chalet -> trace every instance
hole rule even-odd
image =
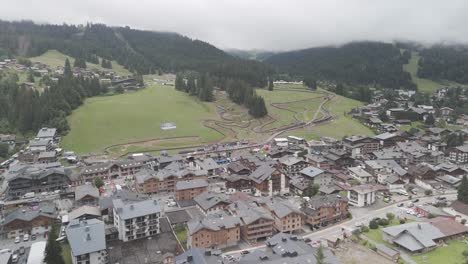
[[[76,186],[74,191],[75,199],[75,204],[76,206],[89,205],[97,206],[99,203],[99,197],[100,199],[99,191],[98,189],[90,184],[86,184],[84,185]]]
[[[356,157],[360,156],[365,155],[372,152],[377,151],[380,149],[380,145],[378,140],[364,135],[355,135],[345,138],[343,141],[343,145],[345,150],[350,153],[353,158]]]
[[[305,157],[307,161],[311,166],[319,168],[325,170],[331,169],[334,163],[334,162],[328,159],[321,155],[311,154],[307,154]]]
[[[303,221],[302,219],[303,215],[301,211],[293,205],[286,200],[281,200],[277,198],[265,198],[259,202],[262,206],[269,211],[272,216],[274,220],[274,228],[279,232],[293,232],[300,231],[302,228]]]
[[[41,128],[38,132],[36,138],[40,139],[41,140],[49,140],[53,142],[56,140],[57,136],[57,130],[54,128]]]
[[[95,177],[100,177],[104,179],[112,179],[124,177],[132,177],[143,168],[148,167],[145,163],[141,161],[129,160],[122,160],[114,162],[109,162],[88,166],[84,167],[81,171],[81,176],[83,179],[83,181],[92,181]]]
[[[28,234],[42,234],[50,230],[52,226],[56,221],[57,214],[56,209],[54,204],[50,203],[42,203],[36,206],[26,207],[19,208],[10,213],[5,216],[2,226],[8,238],[12,238],[23,235]]]
[[[349,204],[358,207],[362,207],[369,206],[375,203],[376,197],[376,192],[379,191],[385,190],[387,189],[383,186],[379,185],[363,184],[365,185],[359,185],[351,187],[348,191],[348,200]]]
[[[357,180],[362,183],[375,183],[377,177],[376,177],[365,170],[365,169],[359,166],[357,167],[352,167],[348,168],[349,173],[351,177],[355,178]]]
[[[348,202],[346,198],[334,194],[314,197],[309,200],[301,209],[304,215],[304,220],[306,224],[310,225],[313,229],[318,228],[341,221],[347,218],[348,214]]]
[[[288,178],[279,170],[273,166],[267,164],[263,164],[254,170],[248,177],[252,180],[253,186],[255,189],[262,193],[270,196],[276,193],[283,193],[288,192]]]
[[[241,238],[247,241],[251,242],[255,242],[259,239],[265,239],[272,236],[274,228],[273,223],[274,219],[270,214],[265,208],[261,207],[256,203],[252,202],[237,201],[231,204],[228,208],[231,213],[236,216],[240,218],[241,222]]]
[[[278,161],[280,164],[283,171],[290,177],[296,175],[304,168],[308,166],[308,164],[305,160],[297,158],[293,156],[287,156],[280,158]]]
[[[314,184],[318,184],[320,186],[326,186],[332,184],[333,178],[332,174],[326,172],[318,168],[312,167],[310,166],[301,170],[299,175],[303,178],[305,182]]]
[[[468,163],[468,145],[461,145],[463,146],[453,147],[448,149],[448,151],[447,151],[449,156],[448,159],[452,162],[459,164],[464,164]]]
[[[193,220],[188,223],[188,233],[187,246],[190,248],[218,248],[218,249],[237,245],[241,238],[241,225],[242,223],[239,217],[229,215],[221,213],[215,213],[217,214],[212,214],[201,220]]]
[[[425,163],[419,163],[421,164],[414,165],[409,167],[408,172],[408,173],[411,177],[413,181],[417,179],[420,180],[433,180],[436,178],[437,174],[430,165],[429,165]]]
[[[182,201],[191,200],[196,196],[206,191],[208,186],[208,182],[204,179],[194,179],[192,180],[182,181],[178,181],[175,186],[175,197],[177,201]]]
[[[406,139],[395,133],[392,133],[386,132],[375,136],[374,138],[378,140],[381,147],[384,148],[395,146],[397,142],[404,142]]]
[[[230,203],[229,198],[227,195],[219,193],[215,193],[210,191],[206,191],[194,197],[193,200],[195,201],[197,208],[206,215],[207,214],[220,211],[227,207]]]
[[[238,191],[247,190],[252,190],[253,186],[253,183],[249,176],[245,175],[241,175],[231,174],[233,175],[228,175],[220,177],[224,180],[227,189],[233,189]]]

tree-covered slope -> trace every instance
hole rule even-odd
[[[411,83],[411,76],[403,70],[403,64],[407,62],[408,57],[401,54],[399,49],[391,44],[375,42],[357,42],[338,47],[322,47],[282,53],[274,55],[264,61],[277,67],[281,72],[288,72],[303,77],[309,77],[353,84],[371,84],[384,87],[397,88],[401,87],[414,88],[414,84]]]
[[[418,77],[439,81],[440,80],[447,80],[465,84],[468,84],[468,48],[463,46],[446,46],[438,45],[423,49],[418,53],[421,57],[419,61]]]
[[[0,21],[0,48],[13,55],[37,56],[51,49],[57,50],[67,55],[91,61],[96,56],[116,61],[130,70],[142,74],[151,73],[157,70],[171,71],[192,70],[209,72],[223,78],[240,78],[253,85],[264,86],[268,77],[271,73],[271,69],[258,62],[236,58],[209,44],[198,40],[193,40],[175,33],[159,32],[137,30],[126,27],[110,27],[100,24],[89,24],[84,26],[68,25],[41,25],[30,22],[12,22]]]

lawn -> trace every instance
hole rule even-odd
[[[420,57],[417,53],[413,52],[410,60],[408,64],[403,65],[403,69],[411,74],[412,79],[413,81],[417,86],[419,91],[420,91],[428,93],[432,93],[442,86],[447,85],[460,85],[460,84],[453,82],[447,81],[443,81],[437,82],[429,79],[421,78],[417,77],[418,64]]]
[[[431,264],[448,263],[446,264],[453,263],[464,263],[464,258],[462,254],[463,251],[468,249],[468,244],[462,241],[452,240],[447,243],[447,245],[441,246],[434,250],[423,254],[416,255],[410,256],[414,261],[421,264]]]
[[[392,246],[390,243],[383,241],[382,236],[382,228],[388,227],[391,226],[400,225],[399,220],[395,219],[391,221],[391,223],[387,226],[384,227],[380,225],[378,229],[369,229],[369,232],[365,233],[362,234],[366,236],[375,242],[386,245],[392,247]]]
[[[192,141],[192,145],[210,141],[215,141],[222,138],[221,134],[202,125],[202,119],[216,118],[213,104],[200,102],[195,98],[176,90],[172,87],[153,84],[140,91],[127,93],[119,95],[96,97],[86,99],[85,103],[71,114],[68,118],[71,129],[68,135],[63,138],[62,145],[65,149],[75,151],[81,154],[85,153],[102,152],[105,147],[115,144],[143,140],[172,137],[191,136],[200,137]],[[161,130],[159,125],[164,122],[172,122],[176,123],[177,128],[172,130]]]
[[[346,136],[358,134],[373,135],[373,131],[348,115],[345,114],[354,108],[363,105],[363,103],[358,101],[337,95],[333,99],[333,100],[326,104],[325,108],[329,110],[335,117],[332,122],[322,125],[295,130],[288,133],[289,134],[302,137],[308,140],[313,139],[317,139],[323,136],[334,137],[332,138],[340,139],[344,136]]]
[[[69,244],[67,243],[63,243],[62,245],[61,243],[62,249],[62,255],[65,264],[72,264],[71,253],[71,249]]]
[[[268,111],[269,115],[277,119],[277,122],[267,126],[264,128],[275,128],[288,125],[297,122],[297,121],[294,117],[302,121],[308,121],[307,118],[313,115],[323,99],[317,97],[320,97],[324,95],[316,93],[299,92],[276,90],[272,91],[264,90],[257,90],[257,93],[264,98]],[[279,109],[270,105],[273,103],[284,103],[308,99],[312,99],[317,98],[318,99],[305,102],[297,102],[288,104],[284,104],[280,105],[293,111],[283,109]],[[302,112],[306,109],[310,109],[312,113],[311,115],[308,110],[306,115],[302,114],[298,114],[291,111]]]
[[[56,50],[48,50],[47,52],[39,56],[29,58],[33,62],[40,62],[50,66],[53,70],[59,66],[64,66],[65,59],[68,58],[73,67],[74,58],[66,55]],[[112,69],[119,75],[123,76],[132,75],[129,71],[115,61],[112,61]],[[86,62],[88,68],[93,68],[102,69],[101,65]]]
[[[185,249],[187,248],[186,244],[187,240],[187,229],[184,227],[176,227],[175,229],[175,233],[178,239],[184,248]]]

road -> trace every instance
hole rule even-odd
[[[354,216],[356,214],[358,215],[349,220],[340,223],[332,226],[323,228],[320,230],[305,234],[303,238],[307,238],[313,240],[320,240],[325,237],[340,236],[344,230],[349,233],[356,229],[356,224],[368,225],[371,220],[376,217],[385,218],[387,213],[393,213],[396,217],[404,218],[402,217],[415,218],[405,213],[407,208],[403,207],[397,207],[397,204],[411,201],[407,199],[375,210],[364,212],[366,208],[351,208],[350,210]],[[445,197],[449,200],[456,200],[456,192],[448,194],[438,195],[417,198],[420,200],[417,204],[422,204],[428,202],[433,202],[436,196],[440,196]],[[246,250],[251,251],[257,249],[265,248],[267,246],[263,244],[261,245],[226,252],[222,255],[231,255],[235,257],[239,255],[241,251]]]

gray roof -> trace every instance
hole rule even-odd
[[[29,142],[30,147],[43,147],[48,146],[51,140],[49,139],[34,139]]]
[[[360,167],[351,167],[347,169],[349,170],[349,171],[353,173],[358,177],[371,177],[373,176],[362,168]]]
[[[304,162],[304,160],[293,156],[283,156],[285,157],[281,157],[278,161],[282,164],[287,166],[291,166],[296,164],[300,162]]]
[[[47,151],[45,152],[40,152],[38,156],[38,159],[47,158],[55,158],[56,156],[56,152],[54,151]]]
[[[462,152],[468,152],[468,145],[464,145],[456,147],[456,149]]]
[[[407,171],[403,169],[400,165],[393,160],[389,159],[385,159],[387,160],[369,160],[365,161],[366,165],[367,165],[374,169],[378,169],[385,168],[389,169],[392,172],[394,172],[401,176],[407,174]]]
[[[86,196],[90,196],[92,197],[99,198],[99,191],[97,188],[90,184],[86,184],[84,185],[80,185],[75,187],[75,200],[79,200]]]
[[[242,201],[238,201],[236,202],[235,202],[229,206],[229,210],[233,211],[235,215],[240,217],[244,224],[250,224],[260,219],[264,219],[273,221],[273,219],[268,211],[257,204],[252,202],[253,203],[250,203]]]
[[[346,197],[343,197],[339,195],[331,194],[329,195],[321,196],[317,196],[313,197],[307,202],[307,206],[303,211],[309,214],[310,212],[310,214],[314,213],[317,209],[324,207],[333,207],[337,206],[341,202],[346,202],[348,201]]]
[[[383,228],[382,231],[394,238],[393,241],[401,246],[406,248],[411,251],[420,250],[424,248],[436,246],[435,240],[444,237],[444,234],[438,229],[429,223],[412,222],[406,224]]]
[[[81,221],[76,219],[70,222],[66,229],[66,233],[71,249],[73,256],[77,256],[94,252],[106,249],[105,232],[105,227],[103,222],[99,220],[95,219],[85,220]]]
[[[403,152],[397,150],[389,149],[384,149],[384,150],[372,152],[372,153],[376,158],[381,160],[386,159],[401,159],[405,158],[405,156]]]
[[[165,214],[172,225],[181,223],[185,223],[191,220],[192,218],[189,213],[185,210],[178,210],[176,211],[171,211],[165,212]]]
[[[240,218],[236,216],[232,216],[224,213],[218,213],[214,214],[211,214],[202,219],[203,220],[195,219],[192,220],[187,223],[188,229],[189,234],[192,235],[197,232],[203,229],[208,229],[214,231],[218,231],[222,229],[228,229],[238,227],[240,227],[241,223]]]
[[[229,204],[229,198],[226,194],[211,192],[212,191],[207,191],[198,195],[198,196],[194,197],[194,201],[204,210],[207,210],[221,203]]]
[[[120,218],[125,220],[157,213],[161,212],[161,209],[157,201],[158,200],[151,200],[135,201],[124,203],[121,199],[117,199],[113,201],[116,211]]]
[[[381,140],[386,140],[394,137],[398,135],[394,133],[385,132],[385,133],[380,134],[375,136],[374,138]]]
[[[90,215],[94,217],[92,218],[96,218],[101,216],[101,212],[99,208],[94,206],[91,206],[85,205],[75,209],[68,214],[69,216],[69,220],[77,219],[81,218],[86,215]]]
[[[300,171],[301,174],[308,177],[313,178],[323,173],[324,171],[318,168],[311,166],[305,168]]]
[[[31,221],[39,216],[43,216],[51,218],[55,218],[57,214],[55,209],[55,205],[51,203],[42,203],[37,206],[23,207],[19,208],[5,216],[3,223],[4,226],[16,220],[20,220],[25,222],[29,222]]]
[[[189,249],[183,253],[175,257],[175,264],[218,264],[223,263],[220,255],[222,251],[216,250],[197,248],[192,248],[190,249]],[[187,260],[189,259],[189,256],[191,260]]]
[[[265,203],[269,209],[273,212],[280,218],[282,218],[292,213],[297,213],[302,214],[302,212],[296,207],[288,201],[287,200],[283,200],[272,198],[268,198],[268,197],[264,199],[266,199],[266,203]]]
[[[208,170],[212,170],[220,168],[220,165],[212,158],[206,158],[206,159],[199,161],[197,161],[202,169],[208,171]]]
[[[317,248],[313,248],[302,240],[293,235],[281,233],[280,232],[266,241],[267,247],[266,249],[259,249],[243,256],[238,263],[241,264],[256,264],[260,263],[271,264],[282,264],[286,263],[291,264],[316,264],[317,262],[316,258]],[[341,262],[334,256],[330,250],[323,248],[323,252],[325,257],[325,263],[330,264],[337,264]]]
[[[257,183],[260,183],[264,181],[269,179],[274,171],[276,171],[276,169],[267,164],[264,164],[260,166],[248,176]]]
[[[181,178],[187,175],[191,174],[195,176],[204,176],[208,174],[206,170],[199,170],[197,169],[178,162],[171,163],[163,169],[156,171],[149,169],[143,169],[139,171],[139,172],[135,174],[135,179],[137,183],[141,184],[150,179],[154,178],[162,181],[167,178],[173,176],[171,177]]]
[[[194,180],[178,181],[175,186],[175,190],[184,190],[196,188],[201,188],[206,187],[208,186],[208,182],[204,179],[192,179]]]
[[[37,136],[37,138],[50,138],[55,137],[56,133],[56,129],[54,128],[42,128],[38,131]]]

